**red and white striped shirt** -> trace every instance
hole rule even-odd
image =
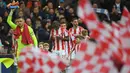
[[[54,44],[53,50],[57,51],[64,50],[66,50],[64,51],[68,54],[70,52],[71,46],[71,42],[70,41],[58,40],[56,37],[53,42]],[[66,29],[64,33],[62,33],[62,30],[60,28],[57,30],[52,29],[51,32],[50,37],[61,36],[61,37],[70,36],[68,31]]]
[[[73,35],[77,35],[81,34],[84,29],[84,28],[80,26],[79,25],[76,29],[72,27],[72,28],[69,29],[69,32]]]
[[[69,29],[69,31],[71,35],[71,40],[73,41],[72,46],[72,47],[76,47],[74,45],[77,43],[75,42],[76,40],[75,36],[80,35],[84,29],[84,28],[80,26],[79,25],[76,29],[72,27],[72,28]]]

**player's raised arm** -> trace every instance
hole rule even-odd
[[[15,10],[16,9],[11,9],[11,10],[8,16],[7,21],[7,22],[12,29],[16,29],[17,25],[16,24],[12,22],[12,16]]]

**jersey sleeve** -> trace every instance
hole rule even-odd
[[[28,26],[29,28],[30,36],[31,36],[34,43],[34,46],[38,46],[38,42],[36,37],[34,33],[32,28]]]
[[[16,29],[17,25],[12,22],[12,16],[9,15],[7,19],[7,22],[12,29]]]

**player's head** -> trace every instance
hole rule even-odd
[[[51,24],[51,28],[54,28],[55,30],[59,29],[60,25],[59,21],[53,21],[52,26]]]
[[[60,25],[60,27],[66,29],[67,27],[67,26],[65,22],[61,22]]]
[[[77,18],[73,18],[72,21],[73,26],[78,26],[79,22],[78,24],[78,19]]]
[[[18,17],[15,19],[15,23],[20,27],[24,27],[23,26],[25,22],[24,18],[20,17]]]

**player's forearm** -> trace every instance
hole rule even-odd
[[[13,12],[11,9],[11,13],[10,11],[9,15],[7,19],[7,22],[12,29],[15,29],[16,27],[16,25],[12,22],[12,18]]]

